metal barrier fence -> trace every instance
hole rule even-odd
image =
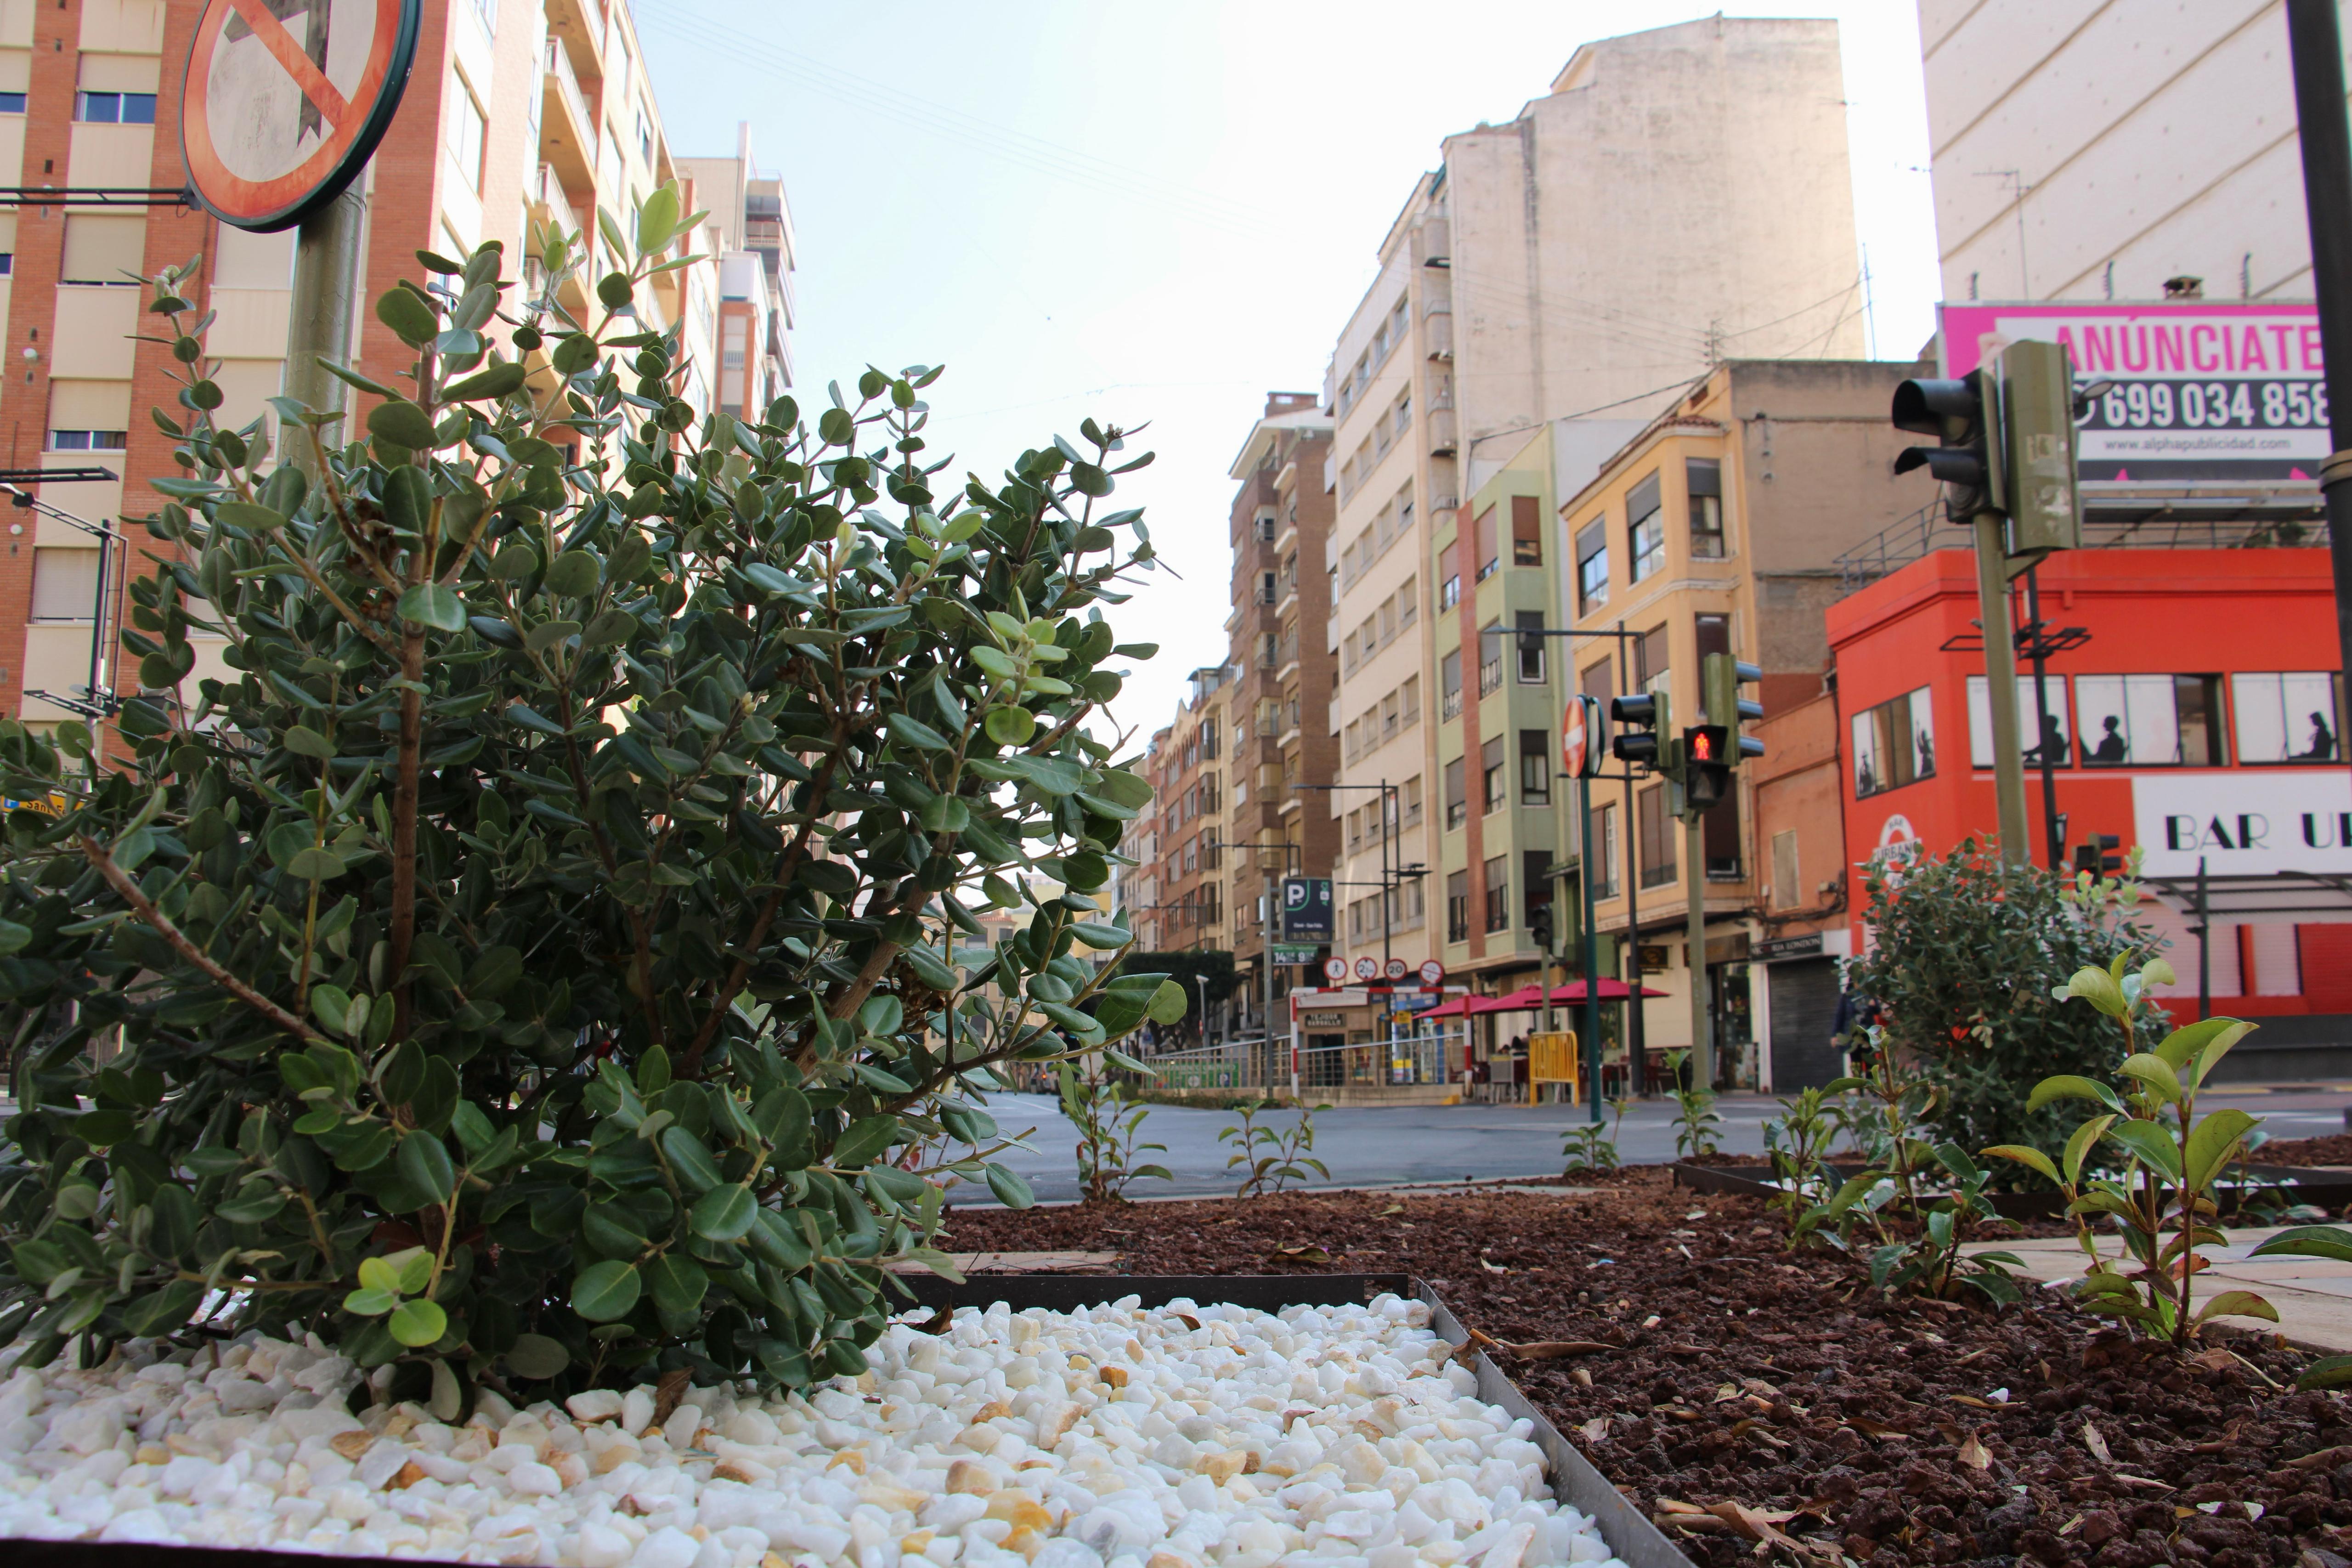
[[[1465,1040],[1462,1029],[1340,1046],[1301,1047],[1297,1070],[1301,1089],[1347,1087],[1437,1085],[1459,1080]],[[1235,1089],[1288,1089],[1292,1068],[1289,1037],[1279,1034],[1271,1038],[1251,1037],[1146,1058],[1154,1074],[1153,1087],[1169,1090]]]

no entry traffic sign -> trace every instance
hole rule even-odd
[[[184,87],[181,130],[183,152],[196,197],[215,216],[241,228],[267,232],[290,227],[340,195],[362,167],[391,122],[405,86],[416,47],[422,0],[208,0],[192,42]]]

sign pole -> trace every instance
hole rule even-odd
[[[352,324],[357,301],[365,204],[356,190],[348,187],[299,226],[284,395],[320,414],[341,413],[348,407],[348,387],[319,363],[322,358],[346,363],[351,360]],[[320,477],[307,432],[280,431],[281,455],[315,480]],[[322,427],[322,444],[338,446],[352,438],[349,431]]]
[[[1290,1032],[1289,1073],[1291,1100],[1294,1105],[1299,1104],[1299,1060],[1301,1036],[1297,996],[1291,997],[1291,1028]]]
[[[1601,1121],[1601,1047],[1598,964],[1598,940],[1595,926],[1594,862],[1589,776],[1580,770],[1576,782],[1580,821],[1579,842],[1582,848],[1579,878],[1582,908],[1582,948],[1584,982],[1586,986],[1584,1058],[1589,1091],[1589,1121],[1596,1126]]]
[[[1685,815],[1685,880],[1688,907],[1686,921],[1686,966],[1689,975],[1695,1088],[1710,1090],[1714,1083],[1714,1066],[1706,979],[1703,833],[1700,814],[1692,811]]]
[[[2014,641],[2011,621],[2006,548],[2002,517],[1999,512],[1983,511],[1974,518],[1981,627],[1987,674],[2000,858],[2007,866],[2028,866],[2032,858],[2024,786]]]

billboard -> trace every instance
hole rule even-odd
[[[1329,942],[1334,936],[1334,910],[1333,884],[1330,879],[1292,877],[1282,879],[1281,937],[1289,942]]]
[[[2264,875],[2293,871],[2336,878],[2352,874],[2352,777],[2341,767],[2137,774],[2132,776],[2136,839],[2144,852],[2143,874],[2155,877],[2195,877],[2200,858],[2213,876]]]
[[[2214,485],[2317,479],[2320,463],[2331,450],[2318,318],[2313,303],[2189,300],[2160,302],[1946,303],[1939,307],[1942,374],[1955,378],[1979,367],[1998,347],[2021,340],[2056,342],[2067,347],[2077,388],[2104,380],[2113,384],[2080,420],[2078,472],[2084,484]]]

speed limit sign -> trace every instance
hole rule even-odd
[[[423,0],[208,0],[194,31],[183,89],[181,138],[194,195],[206,209],[227,224],[261,233],[288,228],[331,202],[355,178],[385,132],[399,105],[415,54]]]
[[[1355,973],[1359,979],[1370,980],[1377,977],[1381,972],[1381,962],[1369,956],[1357,959],[1355,965]]]

